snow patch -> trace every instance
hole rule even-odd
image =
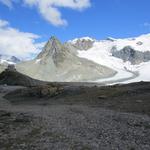
[[[36,59],[35,63],[37,64],[38,63],[42,60],[40,59]]]
[[[2,59],[0,59],[0,64],[15,64],[15,63]]]

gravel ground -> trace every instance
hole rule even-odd
[[[123,112],[119,111],[116,109],[109,109],[108,107],[104,107],[89,105],[82,103],[75,103],[69,104],[63,103],[59,104],[49,103],[45,103],[41,104],[37,103],[22,104],[12,103],[2,97],[9,91],[14,90],[19,87],[10,87],[0,87],[0,150],[150,150],[150,115],[147,113],[132,113],[124,110]],[[75,92],[71,94],[79,93],[80,92]],[[39,100],[42,101],[43,99]]]

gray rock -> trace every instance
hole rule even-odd
[[[79,39],[73,44],[72,44],[76,49],[83,50],[87,50],[93,47],[94,41],[89,39]]]
[[[140,42],[135,43],[140,46],[143,45],[143,42],[139,41]]]
[[[116,41],[117,40],[111,37],[107,37],[109,38],[106,38],[106,40],[112,42]]]
[[[130,63],[134,65],[139,64],[143,62],[147,62],[150,61],[150,53],[149,51],[143,52],[141,52],[132,48],[131,46],[127,46],[122,49],[118,51],[115,46],[114,46],[111,51],[112,52],[112,56],[116,56],[114,57],[120,58],[124,61],[126,62],[127,61],[132,62]]]

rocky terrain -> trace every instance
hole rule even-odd
[[[29,86],[12,86],[13,81],[9,80],[10,82],[4,85],[0,85],[0,150],[21,150],[25,149],[34,150],[47,150],[51,149],[56,150],[97,150],[101,149],[106,150],[110,149],[133,150],[150,150],[150,100],[150,82],[142,82],[123,85],[105,86],[95,83],[44,83],[43,85]],[[2,77],[0,81],[3,81]]]

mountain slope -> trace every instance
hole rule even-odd
[[[109,68],[93,62],[84,58],[81,58],[76,55],[75,50],[65,44],[64,45],[59,42],[55,37],[50,37],[52,38],[48,41],[43,50],[34,60],[29,61],[20,63],[16,65],[16,67],[18,71],[27,75],[34,78],[47,81],[58,81],[62,82],[77,81],[90,81],[97,80],[97,79],[110,77],[116,74],[114,70]]]
[[[41,81],[39,81],[31,78],[16,71],[17,70],[12,70],[6,69],[0,74],[0,84],[14,85],[25,86],[33,86],[45,84]]]
[[[126,83],[130,82],[139,81],[150,81],[150,74],[148,70],[150,69],[150,34],[146,34],[135,38],[120,39],[108,38],[105,40],[96,41],[94,42],[92,47],[87,50],[83,51],[84,50],[77,49],[77,55],[81,58],[85,58],[95,62],[96,63],[104,65],[117,71],[117,74],[113,77],[112,78],[96,80],[96,82],[112,81],[115,80],[117,84],[117,80],[120,81],[124,81],[124,79],[127,79]],[[138,74],[135,79],[130,80],[134,75],[135,73],[139,73]],[[75,44],[75,43],[74,39],[73,42],[69,41],[69,43]]]

